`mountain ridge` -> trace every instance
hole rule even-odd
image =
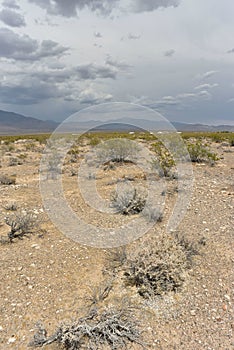
[[[170,124],[165,120],[156,121],[130,118],[122,118],[111,120],[105,123],[101,121],[95,120],[76,122],[64,122],[65,130],[63,131],[71,132],[75,130],[78,131],[91,130],[89,129],[104,131],[119,131],[123,130],[128,131],[132,131],[141,129],[150,130],[171,130]],[[61,124],[57,122],[49,120],[43,120],[8,111],[0,110],[0,135],[9,135],[52,132]],[[223,131],[227,131],[234,132],[234,125],[217,125],[217,126],[198,123],[194,124],[193,123],[171,122],[175,129],[179,131],[208,131],[212,132]]]

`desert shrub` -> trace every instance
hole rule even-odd
[[[8,166],[14,166],[21,165],[23,164],[22,160],[17,157],[10,157],[8,162]]]
[[[10,211],[17,211],[18,207],[19,206],[15,203],[9,203],[5,205],[4,208],[5,210]]]
[[[153,168],[158,170],[160,176],[171,177],[172,177],[173,173],[172,171],[175,166],[175,162],[170,152],[165,148],[161,142],[158,142],[153,144],[153,148],[154,152],[156,152],[157,157],[152,159],[151,164]]]
[[[182,286],[185,279],[185,272],[188,267],[188,263],[186,254],[180,244],[171,236],[165,234],[157,236],[157,241],[151,242],[140,251],[135,251],[133,255],[127,259],[124,268],[124,273],[126,284],[132,286],[136,286],[140,295],[146,298],[152,297],[156,295],[162,295],[169,292],[176,291]]]
[[[11,243],[16,238],[21,238],[26,235],[33,232],[34,229],[37,224],[37,219],[33,214],[29,213],[19,213],[6,218],[5,220],[6,224],[10,227],[10,231],[8,234],[8,238]]]
[[[203,162],[208,162],[212,164],[219,159],[217,155],[208,148],[208,146],[204,145],[202,142],[198,141],[195,143],[188,143],[187,147],[189,152],[191,161],[194,162],[198,163]]]
[[[27,158],[27,154],[23,153],[19,154],[18,158],[22,160],[25,160]]]
[[[5,185],[15,185],[16,183],[16,176],[14,175],[9,176],[7,175],[0,175],[0,184]]]
[[[179,244],[182,248],[186,255],[187,260],[189,265],[193,264],[192,263],[192,260],[194,256],[199,254],[199,252],[198,245],[194,242],[191,241],[183,235],[176,233],[175,236],[175,238]]]
[[[111,203],[111,207],[117,210],[115,211],[124,215],[128,215],[140,213],[144,208],[146,201],[146,195],[142,191],[138,190],[135,188],[125,188],[125,190],[121,191],[116,191],[116,192],[112,194]]]
[[[98,145],[101,141],[102,140],[98,137],[96,136],[92,136],[94,137],[91,137],[89,142],[90,146],[94,146]]]
[[[89,296],[88,294],[87,300],[90,304],[90,306],[96,305],[104,301],[109,295],[113,287],[113,279],[109,280],[101,283],[102,284],[98,286],[91,289],[91,292]]]
[[[234,134],[231,135],[233,136],[229,138],[229,142],[231,147],[234,147]]]
[[[115,308],[107,308],[101,311],[91,308],[87,315],[69,324],[62,323],[51,337],[47,337],[47,332],[41,324],[38,325],[38,331],[34,334],[34,339],[30,342],[29,346],[34,347],[43,347],[52,343],[56,343],[64,349],[68,350],[85,349],[89,350],[108,349],[112,350],[123,349],[128,349],[130,345],[134,343],[141,344],[140,337],[140,332],[138,329],[138,325],[130,311],[126,308],[117,309]]]
[[[106,264],[105,268],[107,267],[107,272],[110,268],[110,270],[114,271],[117,269],[118,269],[123,266],[127,259],[127,254],[126,247],[124,246],[120,247],[118,247],[111,250],[107,253],[107,265]],[[104,272],[106,271],[104,268]]]
[[[161,211],[153,206],[151,206],[147,205],[142,212],[142,214],[146,219],[149,222],[161,222],[163,217],[163,215]]]
[[[134,161],[140,148],[139,147],[136,143],[127,139],[124,139],[120,138],[118,139],[114,139],[108,140],[104,143],[102,143],[97,147],[96,152],[97,159],[103,164],[103,163],[112,162],[117,162],[117,163],[121,162]]]

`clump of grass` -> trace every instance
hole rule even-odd
[[[111,202],[111,207],[115,209],[117,213],[120,213],[124,215],[129,215],[141,213],[144,208],[146,201],[146,197],[145,193],[141,192],[135,188],[131,188],[129,189],[127,188],[123,191],[117,191],[112,195]]]
[[[91,294],[87,297],[87,301],[90,302],[90,306],[96,305],[102,302],[107,298],[113,287],[113,279],[109,280],[104,282],[100,285],[91,289]]]
[[[89,350],[108,349],[112,350],[123,349],[128,349],[131,344],[139,344],[143,345],[140,339],[140,332],[138,329],[138,325],[129,309],[123,308],[119,309],[113,308],[106,308],[102,310],[91,308],[87,315],[79,319],[68,324],[64,323],[60,325],[52,336],[47,337],[47,330],[40,324],[38,324],[38,329],[29,345],[31,347],[43,347],[50,344],[55,343],[67,350],[85,349]]]

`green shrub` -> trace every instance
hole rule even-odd
[[[108,140],[104,143],[101,143],[98,147],[97,145],[96,154],[97,158],[101,163],[114,162],[120,163],[129,161],[133,161],[136,159],[138,151],[140,150],[140,147],[134,142],[127,139],[123,139],[119,138],[120,139],[114,139]]]
[[[191,161],[194,162],[199,163],[204,162],[208,162],[212,164],[218,160],[219,159],[216,153],[212,152],[208,147],[201,142],[199,141],[195,142],[197,143],[189,143],[187,146]]]
[[[172,177],[172,170],[175,166],[175,162],[171,154],[164,146],[161,142],[160,142],[152,144],[153,148],[153,149],[157,156],[156,158],[152,159],[152,160],[151,164],[153,168],[158,170],[160,176],[171,177]]]

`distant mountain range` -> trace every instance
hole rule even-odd
[[[81,122],[65,122],[64,125],[63,132],[81,132],[92,129],[98,131],[136,131],[141,129],[150,131],[157,130],[170,130],[168,127],[167,122],[129,118],[122,118],[119,119],[108,121],[108,124],[104,124],[103,122],[90,120]],[[45,121],[30,117],[26,117],[20,114],[0,110],[0,135],[14,135],[53,132],[60,123],[53,121]],[[223,125],[215,126],[199,124],[189,124],[178,122],[172,122],[172,123],[176,130],[181,131],[227,131],[234,132],[234,126],[228,125]]]
[[[0,110],[0,135],[15,135],[22,134],[39,133],[43,133],[52,132],[58,125],[58,123],[51,121],[44,121],[34,118],[30,117],[26,117],[22,115],[16,113]]]

